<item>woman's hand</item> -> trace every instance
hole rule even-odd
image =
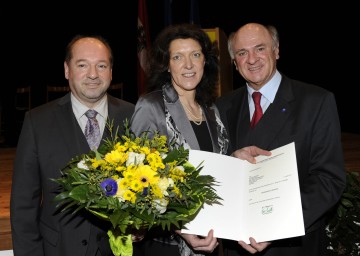
[[[243,160],[246,160],[251,163],[256,163],[256,161],[255,157],[260,155],[269,156],[271,155],[271,152],[260,148],[256,146],[249,146],[237,150],[232,153],[231,156],[233,156]]]
[[[207,253],[210,253],[214,251],[214,250],[218,245],[219,244],[217,240],[218,239],[213,236],[214,231],[212,230],[211,229],[206,237],[202,237],[197,235],[189,234],[182,234],[180,230],[177,230],[176,233],[180,235],[190,246],[192,250],[199,251]]]

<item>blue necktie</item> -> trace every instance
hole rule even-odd
[[[99,145],[101,140],[99,124],[96,118],[97,113],[98,114],[95,110],[90,109],[84,114],[88,117],[88,121],[85,128],[85,136],[87,140],[91,150],[95,150],[97,149]]]

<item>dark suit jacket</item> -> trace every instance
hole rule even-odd
[[[223,123],[228,130],[230,141],[230,153],[234,150],[246,146],[255,145],[264,149],[271,150],[294,141],[295,143],[300,187],[304,220],[306,233],[305,237],[275,241],[265,255],[320,255],[319,240],[323,238],[324,226],[324,215],[339,199],[345,187],[346,177],[341,140],[341,132],[335,99],[332,93],[319,87],[290,79],[283,75],[281,83],[273,103],[269,107],[254,129],[250,129],[250,119],[247,88],[244,86],[218,99],[217,103]],[[239,244],[232,244],[232,249],[239,248]]]
[[[59,185],[49,179],[60,177],[60,171],[72,157],[91,151],[85,137],[73,113],[69,93],[62,98],[31,110],[25,117],[16,152],[12,184],[11,203],[11,219],[13,246],[15,255],[47,255],[51,256],[80,255],[94,255],[99,246],[102,255],[111,254],[106,233],[109,223],[102,222],[84,211],[74,214],[60,213],[53,200]],[[108,110],[109,118],[114,120],[114,124],[121,127],[125,118],[131,119],[134,109],[134,105],[108,95]],[[107,137],[110,133],[105,129],[103,138]]]

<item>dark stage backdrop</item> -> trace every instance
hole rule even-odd
[[[136,72],[137,66],[137,0],[130,1],[102,2],[95,4],[88,2],[78,3],[85,6],[75,8],[73,3],[50,3],[43,5],[31,2],[19,3],[9,3],[6,8],[1,8],[2,40],[2,82],[0,103],[2,110],[2,128],[5,132],[9,144],[16,143],[18,135],[14,128],[14,97],[16,88],[28,85],[32,86],[32,108],[45,103],[47,85],[66,85],[63,68],[64,49],[71,37],[78,33],[91,34],[98,33],[108,39],[114,51],[115,61],[113,72],[113,83],[124,82],[124,99],[135,103],[138,97]],[[218,27],[228,34],[247,22],[258,22],[275,25],[279,29],[280,39],[280,51],[279,70],[293,78],[315,84],[334,92],[336,97],[343,131],[348,132],[360,133],[360,124],[348,118],[356,102],[357,95],[353,92],[357,85],[358,64],[356,65],[359,54],[357,50],[355,37],[358,30],[356,26],[358,18],[355,7],[344,3],[337,3],[331,6],[327,1],[326,6],[316,7],[303,1],[282,4],[272,1],[265,3],[257,2],[226,0],[216,1],[198,0],[199,22],[204,29]],[[153,40],[159,31],[165,26],[164,17],[164,0],[148,0],[147,5],[151,40]],[[172,23],[190,22],[190,0],[172,0]],[[234,72],[234,89],[243,82],[235,69]]]

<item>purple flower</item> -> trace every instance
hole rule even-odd
[[[103,188],[106,196],[112,196],[116,194],[118,187],[117,182],[114,180],[110,178],[108,178],[101,182],[100,186]]]
[[[148,194],[148,187],[145,187],[143,190],[143,195],[147,196]]]

